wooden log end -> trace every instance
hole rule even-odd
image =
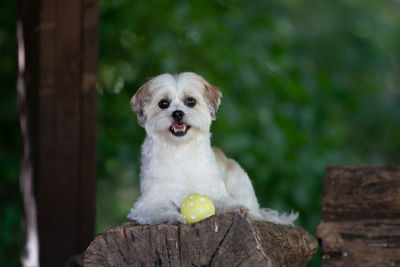
[[[145,266],[149,265],[164,266],[229,266],[241,264],[249,266],[305,266],[317,250],[318,244],[316,239],[300,227],[280,225],[268,222],[255,221],[239,213],[227,213],[220,215],[212,216],[205,220],[189,225],[167,225],[163,224],[151,226],[147,225],[140,225],[135,222],[127,222],[112,228],[97,236],[88,248],[84,257],[84,266]]]

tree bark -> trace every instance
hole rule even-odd
[[[281,225],[268,222],[255,221],[239,213],[227,213],[220,215],[214,216],[194,224],[173,226],[164,224],[152,226],[146,225],[139,225],[134,222],[127,222],[110,229],[96,237],[87,250],[84,257],[84,266],[197,266],[305,266],[317,249],[318,245],[316,239],[299,227]]]

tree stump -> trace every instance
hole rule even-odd
[[[318,236],[322,241],[323,256],[322,260],[323,266],[400,266],[400,166],[349,166],[337,165],[327,167],[324,185],[322,206],[323,212],[323,221],[318,227]]]
[[[203,266],[305,266],[317,250],[318,244],[315,238],[300,227],[280,225],[268,222],[255,221],[239,213],[228,213],[220,215],[212,216],[200,222],[188,225],[139,225],[134,222],[127,222],[108,230],[96,237],[87,250],[84,257],[84,266]]]

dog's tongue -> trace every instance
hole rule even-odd
[[[187,126],[186,123],[174,123],[173,126],[175,129],[182,129],[186,127]]]
[[[172,124],[170,128],[171,133],[175,135],[176,136],[184,136],[190,127],[190,126],[183,122],[176,122]]]

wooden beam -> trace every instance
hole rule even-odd
[[[29,166],[30,170],[21,170],[21,181],[31,180],[37,213],[36,219],[39,236],[40,266],[61,266],[70,257],[83,251],[92,239],[94,231],[95,191],[95,172],[97,93],[96,87],[97,71],[97,0],[19,0],[19,25],[21,29],[20,47],[24,48],[24,56],[19,58],[25,67],[20,69],[20,77],[23,81],[19,86],[21,121],[26,122],[23,151],[30,151],[21,167]]]
[[[355,220],[375,218],[380,219],[400,218],[400,166],[362,166],[340,165],[332,165],[327,168],[324,184],[322,205],[324,221]]]
[[[396,266],[400,264],[400,166],[366,166],[332,165],[327,168],[324,186],[322,206],[324,219],[318,227],[318,237],[322,240],[323,260],[323,266]]]

